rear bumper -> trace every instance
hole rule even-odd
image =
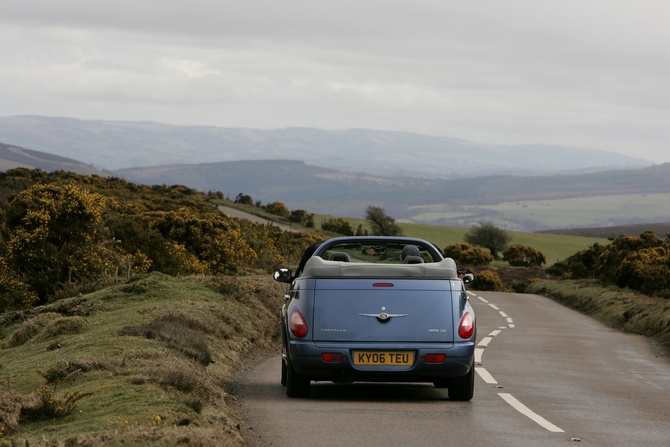
[[[426,344],[342,343],[316,343],[308,341],[290,340],[287,352],[296,371],[314,381],[351,382],[355,381],[394,382],[433,382],[446,379],[465,376],[473,365],[475,343],[465,342],[453,344]],[[352,354],[354,350],[373,351],[410,351],[414,353],[414,363],[409,366],[397,366],[353,365]],[[423,360],[426,354],[441,354],[446,354],[446,360],[441,363],[427,363]],[[323,353],[342,354],[343,362],[327,362],[322,359]]]

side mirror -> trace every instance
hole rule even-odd
[[[292,273],[290,269],[286,268],[282,268],[277,270],[273,273],[273,279],[278,282],[286,283],[290,283],[293,279]]]
[[[467,269],[458,269],[457,271],[459,278],[461,278],[464,283],[469,283],[474,281],[475,276],[473,272]]]

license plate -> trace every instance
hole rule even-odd
[[[414,353],[409,351],[353,351],[353,363],[356,365],[367,365],[390,366],[412,366],[414,358]]]

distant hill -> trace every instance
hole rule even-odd
[[[239,193],[247,194],[264,203],[281,200],[291,209],[304,209],[311,212],[344,216],[363,216],[368,205],[382,206],[393,218],[430,222],[426,219],[416,218],[418,208],[449,208],[457,211],[468,210],[470,222],[490,219],[484,207],[504,202],[516,202],[534,200],[552,201],[562,199],[627,195],[646,195],[653,200],[666,200],[661,203],[654,202],[647,215],[638,209],[631,211],[623,224],[647,222],[670,222],[670,163],[632,170],[617,170],[584,174],[541,176],[494,176],[443,180],[377,176],[363,172],[348,173],[312,166],[300,161],[264,160],[139,168],[115,171],[115,175],[137,183],[152,184],[182,184],[203,191],[220,191],[232,199]],[[514,220],[514,216],[505,216],[517,228],[532,231],[551,228],[537,222]],[[443,225],[467,226],[444,220]],[[611,216],[604,216],[600,222],[612,222]]]
[[[22,148],[6,144],[0,143],[0,171],[4,171],[15,168],[22,167],[31,169],[35,168],[50,172],[62,170],[73,172],[84,175],[91,175],[95,174],[102,175],[102,172],[91,166],[75,160],[47,153]]]
[[[373,175],[412,177],[451,178],[506,174],[521,175],[536,175],[648,166],[653,162],[600,150],[542,145],[494,145],[477,143],[456,138],[430,136],[411,133],[363,129],[325,130],[310,128],[291,128],[271,130],[228,128],[209,126],[183,126],[146,122],[85,121],[76,119],[39,116],[0,117],[0,141],[83,161],[104,170],[112,170],[174,164],[210,163],[247,160],[300,160],[310,165],[350,172],[363,172]]]

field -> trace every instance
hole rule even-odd
[[[411,207],[413,221],[440,222],[446,224],[468,226],[472,223],[482,220],[490,221],[501,227],[510,229],[529,228],[557,228],[603,227],[625,223],[668,221],[670,209],[670,194],[637,194],[605,195],[594,197],[581,197],[565,199],[505,202],[491,205],[461,206],[457,208],[438,205],[430,205]]]
[[[594,243],[606,244],[610,241],[604,238],[538,233],[517,232],[511,231],[512,243],[518,243],[534,247],[545,255],[547,262],[547,267],[579,251],[587,248]],[[449,245],[465,241],[465,236],[470,228],[407,223],[398,223],[406,236],[416,237],[428,240],[442,249]],[[364,219],[344,218],[355,229],[360,225],[367,229],[367,223]],[[333,216],[319,215],[314,219],[318,223]]]

